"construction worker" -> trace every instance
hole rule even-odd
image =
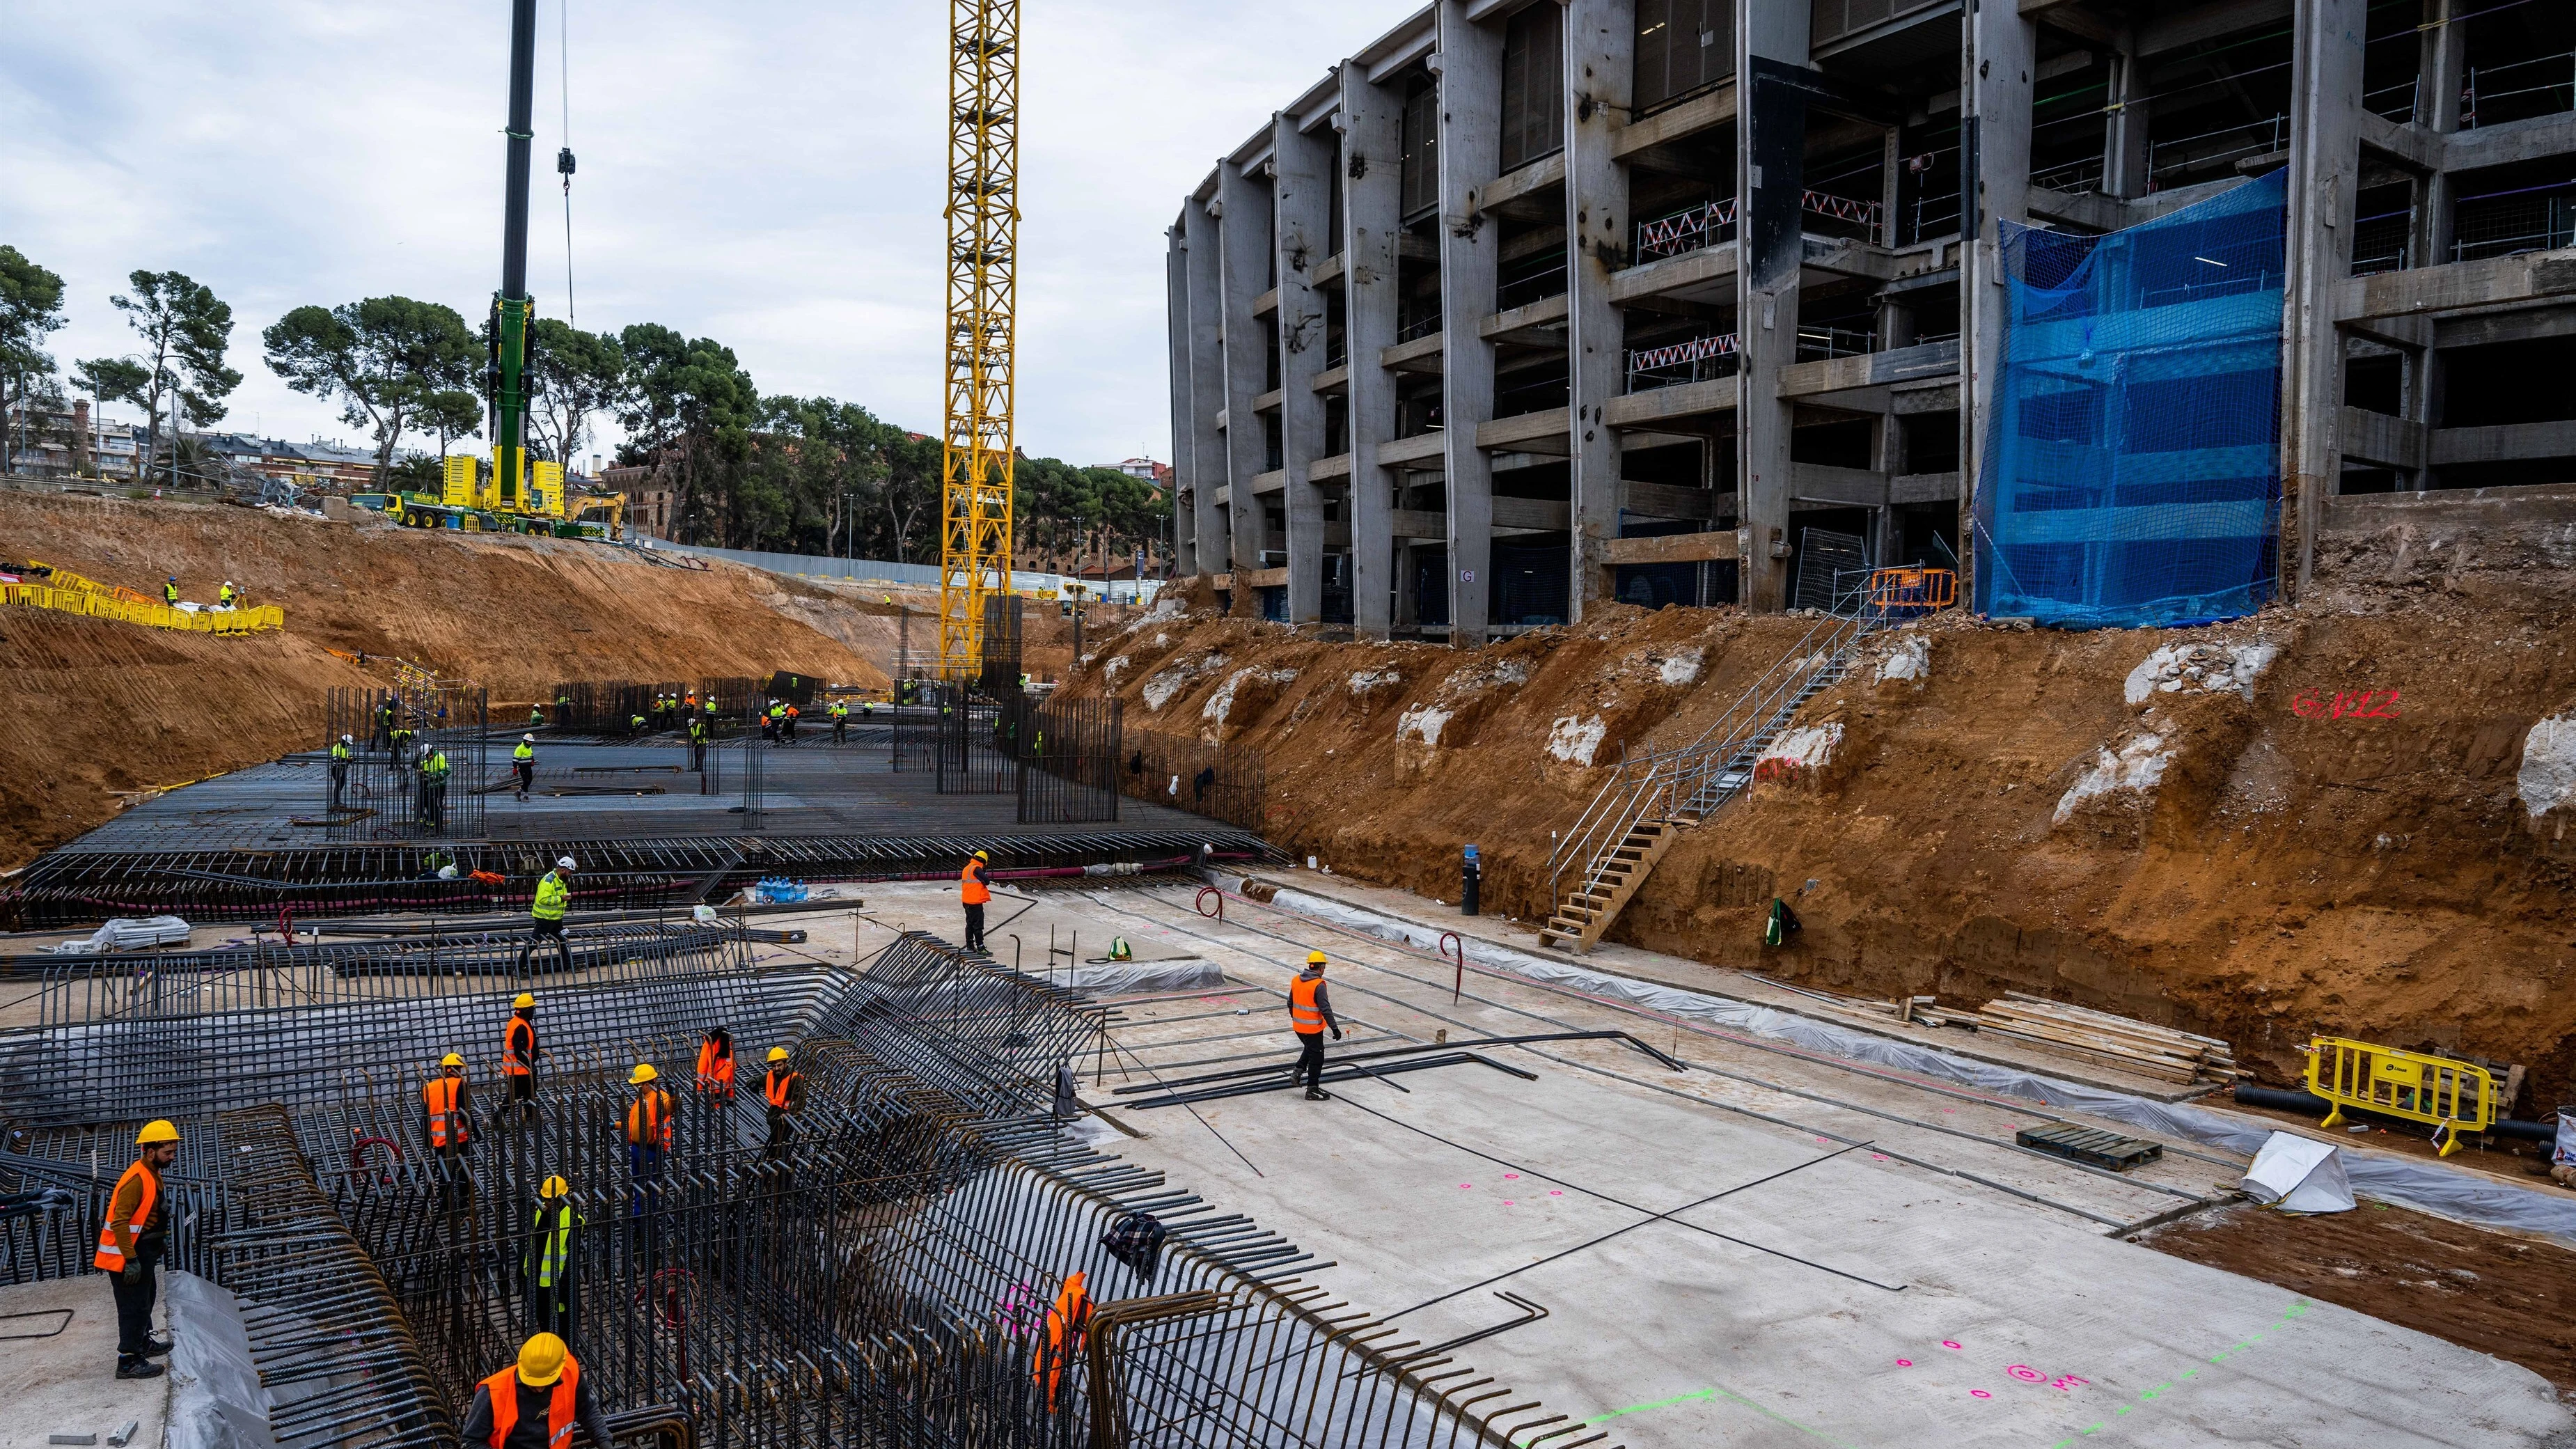
[[[829,713],[832,723],[832,741],[837,746],[845,744],[847,739],[848,706],[844,701],[834,700],[830,706]]]
[[[1042,1388],[1048,1409],[1054,1409],[1065,1366],[1082,1356],[1091,1312],[1085,1272],[1077,1270],[1067,1276],[1046,1316],[1043,1335],[1039,1339],[1033,1367],[1033,1380]]]
[[[235,585],[229,579],[221,584],[219,592],[219,607],[226,609],[231,609],[235,607],[236,595]]]
[[[777,742],[780,719],[777,700],[771,699],[760,716],[762,736],[764,742]]]
[[[630,715],[630,735],[639,737],[647,732],[647,720],[641,713]]]
[[[705,719],[699,714],[692,713],[687,720],[687,735],[690,758],[690,769],[702,773],[705,767],[705,756],[708,740],[708,731]]]
[[[643,1244],[647,1264],[658,1262],[658,1212],[660,1187],[673,1134],[673,1121],[677,1104],[671,1093],[657,1085],[658,1072],[651,1064],[639,1063],[630,1072],[630,1082],[637,1090],[624,1115],[623,1126],[630,1173],[630,1215],[644,1221]]]
[[[444,831],[445,800],[451,767],[441,745],[432,744],[419,765],[420,793],[420,823],[432,831]]]
[[[495,1113],[496,1124],[502,1113],[518,1108],[523,1115],[535,1115],[534,1065],[540,1054],[533,1022],[536,1002],[532,994],[523,991],[514,998],[512,1015],[505,1026],[501,1069],[508,1088],[508,1098]]]
[[[469,1090],[464,1079],[465,1063],[462,1055],[450,1052],[441,1059],[439,1074],[423,1082],[423,1137],[429,1143],[441,1189],[442,1204],[450,1209],[471,1201],[472,1183],[464,1160],[471,1143]]]
[[[532,787],[535,762],[534,735],[530,733],[524,733],[521,741],[513,751],[513,765],[517,777],[516,796],[521,803],[525,801]]]
[[[527,1304],[527,1322],[570,1343],[574,1336],[577,1285],[574,1278],[580,1257],[578,1235],[583,1223],[570,1198],[567,1180],[559,1175],[548,1175],[542,1184],[522,1264]]]
[[[784,706],[782,713],[782,738],[789,743],[794,742],[796,725],[800,716],[800,709],[791,703]]]
[[[373,734],[371,738],[371,748],[381,745],[390,747],[395,718],[395,706],[389,698],[380,703],[375,713]]]
[[[684,696],[684,712],[694,715],[699,710],[699,698],[698,693],[693,686],[687,689]]]
[[[731,1101],[734,1092],[736,1069],[733,1045],[728,1029],[720,1025],[709,1028],[703,1035],[696,1066],[695,1089],[723,1104]]]
[[[571,720],[572,704],[567,694],[560,691],[554,701],[556,713],[555,723],[558,728],[568,728]]]
[[[165,605],[175,608],[180,601],[180,594],[176,577],[171,576],[166,579],[164,593]]]
[[[331,746],[329,754],[330,808],[336,811],[341,807],[350,763],[353,756],[353,736],[344,732]]]
[[[614,1442],[593,1390],[561,1336],[542,1331],[525,1340],[516,1364],[479,1381],[460,1429],[460,1444],[466,1449],[567,1449],[576,1423],[600,1449]]]
[[[1336,1041],[1344,1035],[1332,1011],[1324,981],[1327,959],[1321,950],[1310,950],[1304,970],[1293,981],[1288,996],[1293,1030],[1301,1043],[1301,1054],[1291,1076],[1302,1076],[1306,1083],[1306,1099],[1316,1101],[1330,1100],[1320,1085],[1324,1061],[1323,1034],[1328,1028]]]
[[[984,934],[985,905],[991,900],[989,881],[989,855],[978,849],[960,871],[960,897],[965,919],[965,949],[974,952],[985,951]]]
[[[124,1171],[113,1190],[93,1258],[93,1267],[110,1275],[119,1328],[118,1379],[147,1379],[163,1375],[163,1367],[149,1360],[169,1354],[172,1344],[150,1337],[151,1318],[157,1295],[156,1268],[165,1246],[166,1211],[160,1200],[161,1177],[176,1158],[180,1135],[174,1124],[164,1119],[148,1122],[136,1136],[137,1160]]]
[[[538,882],[531,906],[531,932],[518,958],[517,969],[523,976],[528,970],[534,953],[542,942],[551,941],[563,971],[569,975],[574,969],[564,932],[564,920],[570,897],[568,878],[577,871],[573,858],[565,856]]]
[[[543,727],[545,723],[544,707],[541,703],[532,702],[529,718],[527,723],[531,729]]]
[[[768,1135],[763,1156],[776,1161],[793,1140],[795,1129],[794,1117],[804,1106],[805,1092],[801,1074],[790,1067],[790,1053],[785,1047],[773,1046],[767,1054],[768,1067],[762,1082],[762,1092],[766,1107]]]

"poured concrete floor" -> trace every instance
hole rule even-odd
[[[2199,1205],[2243,1160],[2171,1143],[2163,1161],[2127,1175],[2091,1172],[2012,1147],[2012,1129],[2047,1117],[2025,1104],[1662,1021],[1626,1008],[1471,969],[1455,1005],[1448,965],[1235,899],[1223,924],[1194,913],[1188,886],[1042,894],[1033,908],[997,901],[990,941],[998,958],[1044,970],[1047,936],[1086,959],[1123,934],[1142,958],[1205,957],[1226,969],[1226,987],[1120,1001],[1112,1054],[1080,1066],[1085,1098],[1133,1133],[1103,1144],[1335,1261],[1314,1280],[1431,1344],[1528,1317],[1503,1291],[1546,1311],[1454,1354],[1514,1392],[1626,1445],[1839,1446],[2359,1446],[2576,1444],[2576,1418],[2537,1374],[2431,1337],[2121,1241],[2118,1234]],[[1281,1092],[1149,1110],[1122,1087],[1290,1058],[1281,992],[1310,944],[1332,953],[1333,1000],[1351,1034],[1342,1048],[1559,1030],[1629,1030],[1689,1063],[1676,1072],[1620,1041],[1491,1048],[1534,1082],[1472,1064],[1335,1087],[1328,1104]],[[865,954],[903,927],[956,936],[959,914],[946,887],[875,886],[861,912],[811,918],[808,952]]]

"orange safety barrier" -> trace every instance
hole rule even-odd
[[[1912,566],[1874,570],[1869,581],[1869,602],[1880,611],[1929,613],[1954,606],[1957,598],[1957,574],[1952,570]]]

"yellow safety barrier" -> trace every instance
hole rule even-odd
[[[2443,1157],[2459,1149],[2463,1132],[2484,1133],[2497,1118],[2497,1086],[2485,1070],[2477,1064],[2340,1038],[2317,1037],[2302,1051],[2308,1052],[2307,1081],[2311,1092],[2334,1105],[2322,1126],[2340,1125],[2344,1107],[2433,1124]]]
[[[225,636],[239,636],[283,628],[283,610],[278,606],[191,612],[156,603],[130,601],[105,592],[32,584],[0,584],[0,604],[35,607],[152,627]]]

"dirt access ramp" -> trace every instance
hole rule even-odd
[[[2474,1053],[2530,1066],[2527,1108],[2576,1098],[2576,863],[2562,827],[2576,807],[2576,676],[2564,568],[2399,565],[2356,545],[2378,571],[2323,587],[2309,606],[2203,628],[2064,634],[1952,616],[1879,635],[1854,674],[1803,710],[1790,762],[1674,845],[1610,935],[1615,941],[1837,989],[1966,1005],[2024,990],[2232,1040],[2239,1060],[2277,1082],[2297,1075],[2314,1032]],[[1817,622],[1803,617],[1612,607],[1592,621],[1466,652],[1428,644],[1331,643],[1268,625],[1165,607],[1091,649],[1074,690],[1120,694],[1130,727],[1194,734],[1264,751],[1272,839],[1336,872],[1454,900],[1463,843],[1481,847],[1486,910],[1528,919],[1547,908],[1550,832],[1567,828],[1625,751],[1686,744]],[[1762,946],[1762,919],[1774,896],[1790,900],[1805,926],[1783,949]]]
[[[597,543],[332,523],[230,506],[0,493],[0,561],[41,561],[157,597],[165,576],[178,575],[184,598],[206,600],[229,578],[250,602],[282,605],[284,631],[228,640],[22,608],[0,612],[0,868],[14,867],[114,815],[124,792],[177,783],[320,744],[324,693],[330,686],[384,686],[391,673],[344,656],[402,656],[490,686],[496,719],[510,719],[562,680],[671,680],[792,670],[838,682],[883,688],[885,674],[858,652],[782,608],[784,580],[726,563],[695,571],[636,561]]]

